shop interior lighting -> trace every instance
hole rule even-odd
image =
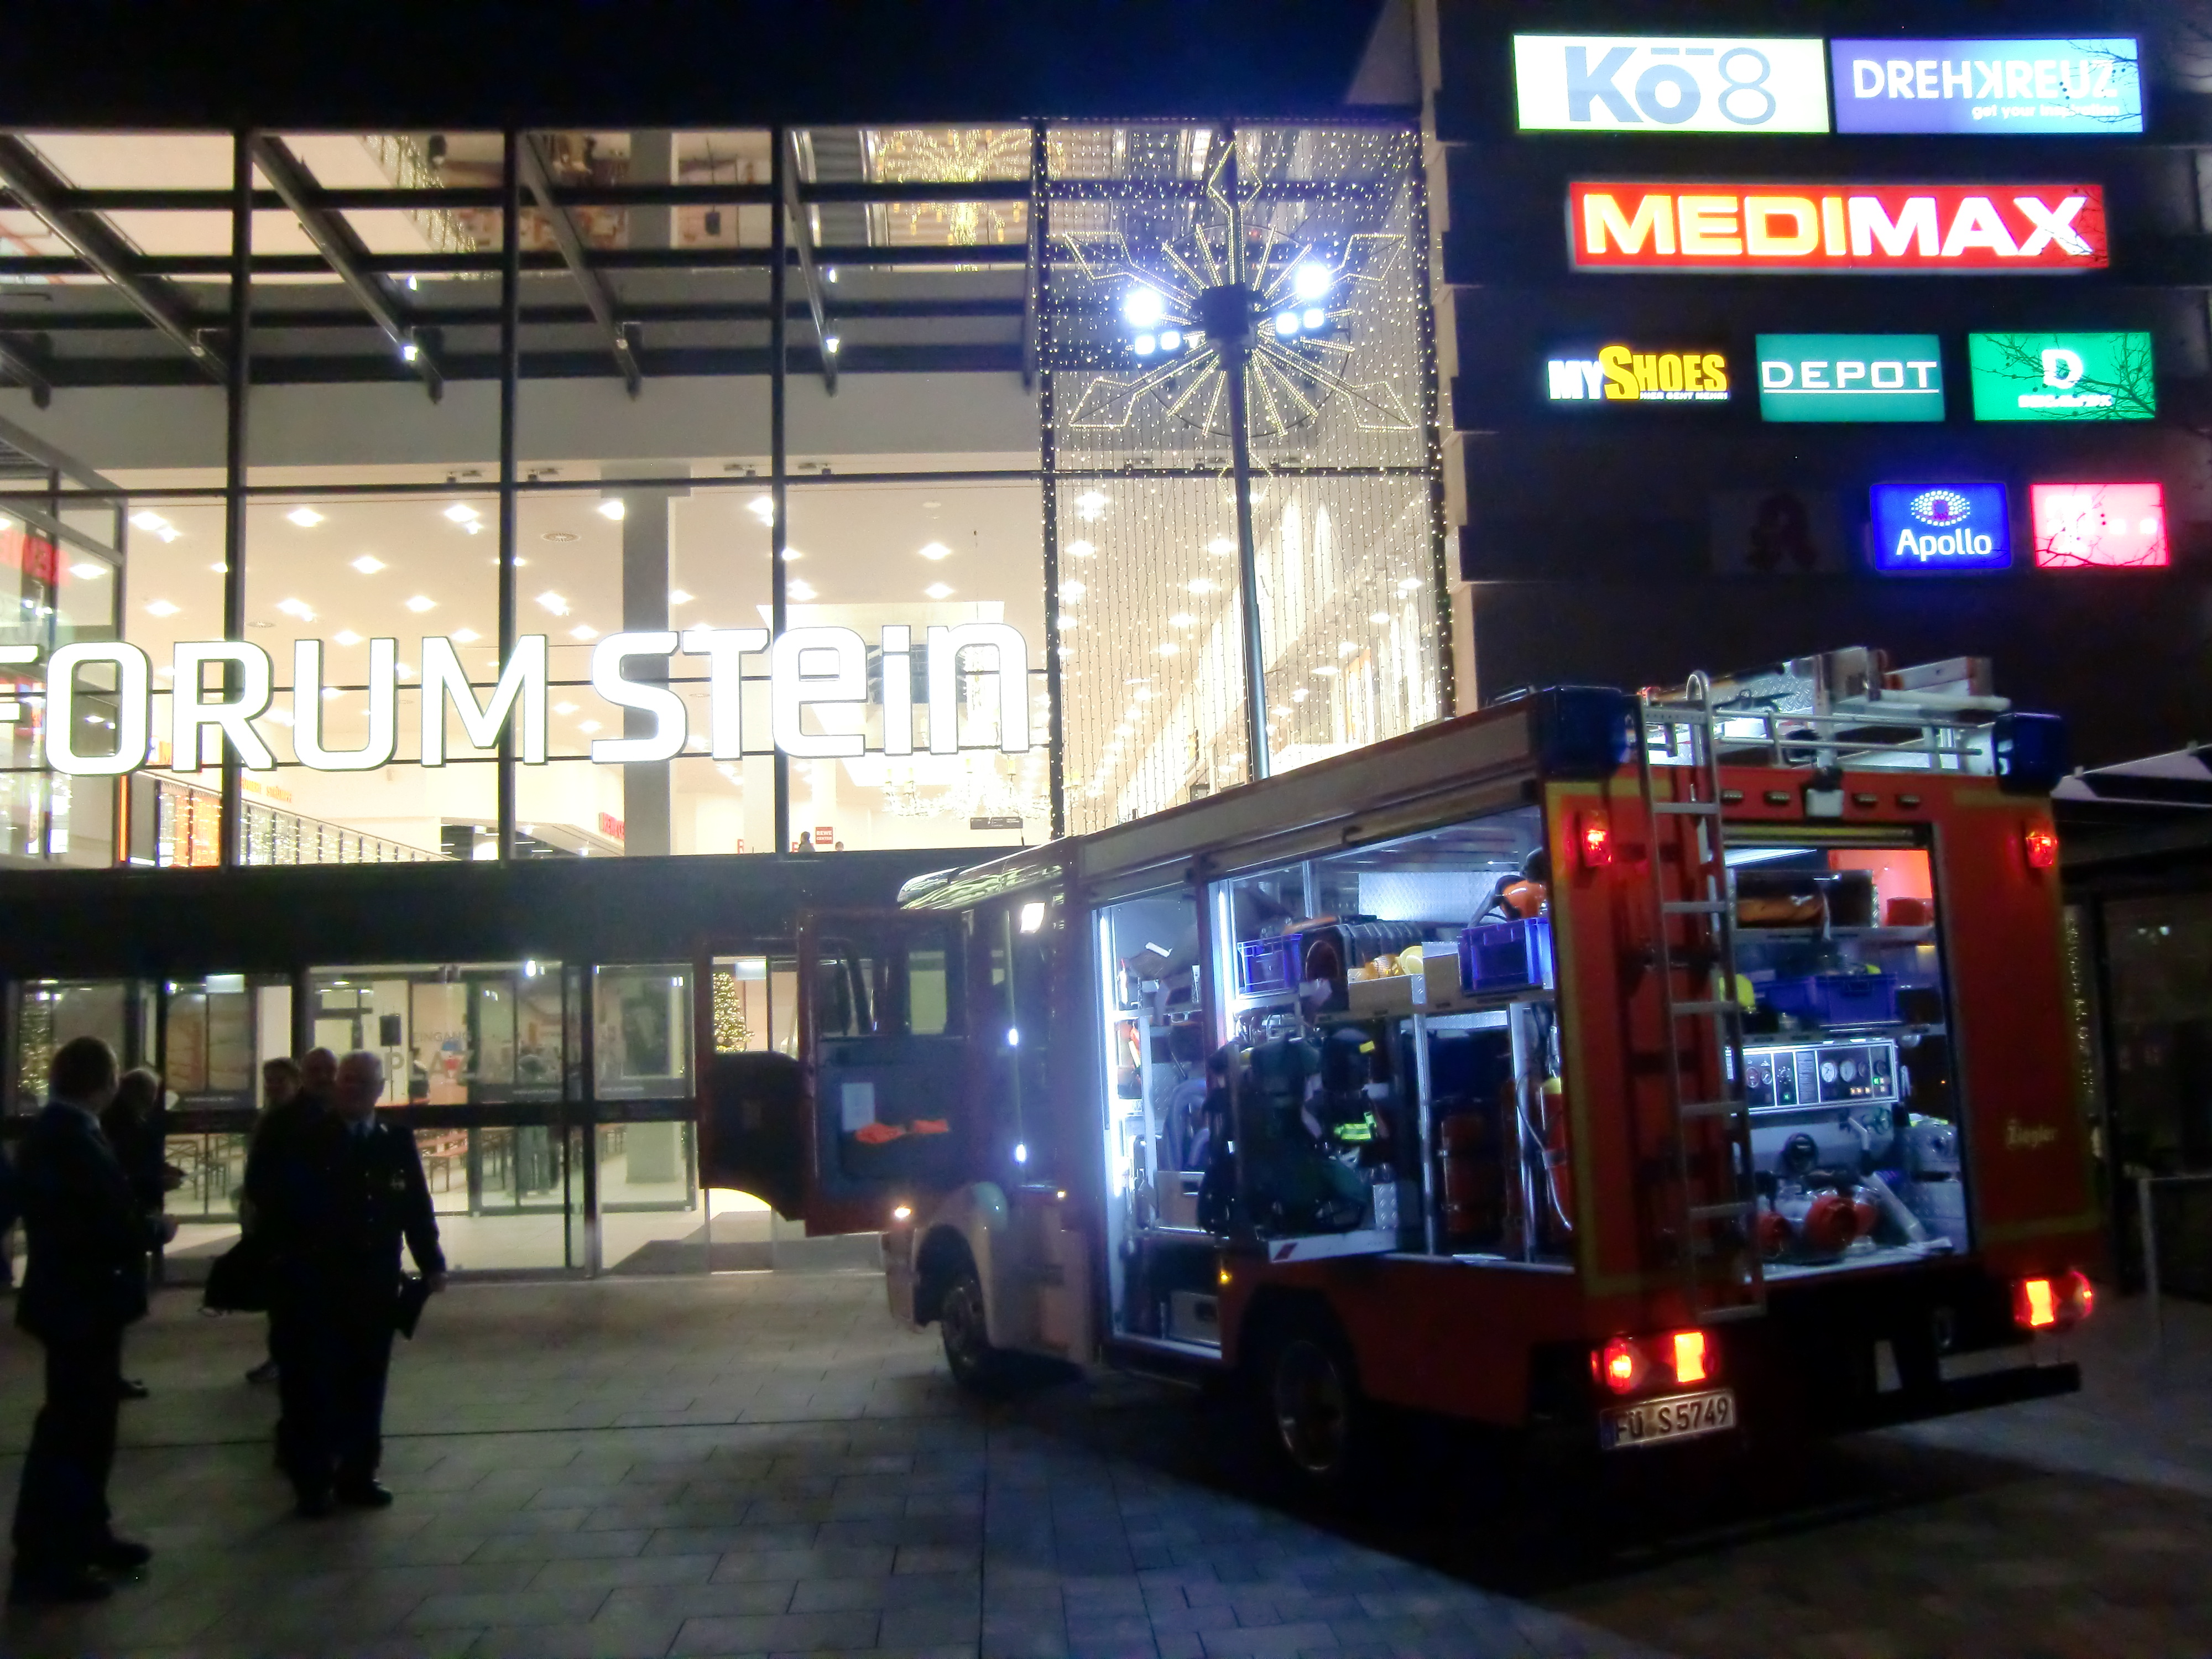
[[[601,729],[601,723],[594,720],[587,720],[579,723],[579,730],[586,733],[592,733]]]
[[[564,616],[569,613],[569,604],[566,598],[556,591],[549,590],[536,597],[536,603],[552,615]]]
[[[578,712],[578,706],[571,702],[563,701],[554,705],[554,712],[563,716],[570,715]]]
[[[1090,541],[1079,539],[1069,543],[1065,550],[1070,557],[1087,559],[1095,556],[1096,548]]]
[[[919,556],[933,562],[940,561],[950,556],[951,550],[942,543],[932,542],[918,550]]]
[[[481,636],[473,629],[464,627],[454,631],[450,636],[455,642],[462,644],[471,644],[477,641]]]
[[[692,603],[695,597],[686,591],[679,588],[671,588],[668,596],[668,601],[671,605],[678,606]]]
[[[276,603],[275,608],[281,612],[290,616],[302,622],[312,621],[315,613],[307,603],[295,598],[288,598]]]
[[[774,503],[772,495],[763,494],[755,497],[747,503],[747,509],[764,525],[771,523],[774,517]]]
[[[309,528],[324,521],[325,517],[310,506],[301,505],[285,515],[289,521],[302,528]]]
[[[1188,585],[1188,591],[1195,594],[1204,595],[1217,592],[1219,585],[1211,578],[1201,577],[1192,580]]]
[[[1164,315],[1164,301],[1157,289],[1140,285],[1132,289],[1123,301],[1122,311],[1125,320],[1134,329],[1147,330],[1156,327]]]
[[[1304,313],[1301,320],[1304,328],[1310,331],[1320,329],[1326,324],[1326,312],[1319,307],[1309,307]]]
[[[216,574],[228,574],[229,567],[226,562],[217,561],[209,566],[210,570]]]
[[[402,680],[412,678],[416,672],[411,665],[403,662],[398,662],[395,664],[394,671],[397,677]]]
[[[400,348],[400,356],[403,362],[411,364],[416,361],[419,356],[419,347],[412,341],[403,343]]]
[[[1060,595],[1064,601],[1080,601],[1087,593],[1087,586],[1081,580],[1071,579],[1060,582]]]
[[[370,554],[365,554],[350,562],[351,567],[362,574],[373,574],[386,568],[384,562]]]
[[[1206,544],[1206,551],[1212,556],[1224,557],[1232,556],[1237,551],[1237,544],[1232,538],[1226,537],[1216,537]]]
[[[108,568],[103,564],[88,561],[73,564],[70,567],[70,574],[80,580],[98,580],[109,574]]]
[[[598,630],[586,623],[579,623],[569,630],[570,636],[580,641],[587,641],[598,637]]]
[[[1310,303],[1326,298],[1333,284],[1333,276],[1328,267],[1316,261],[1307,260],[1297,264],[1292,272],[1292,292],[1299,301]]]
[[[454,502],[445,510],[444,516],[455,524],[467,524],[480,517],[477,508],[465,502]]]
[[[934,600],[943,600],[950,597],[955,591],[952,587],[941,582],[931,584],[923,590],[927,597]]]
[[[1179,612],[1172,615],[1168,618],[1170,625],[1180,629],[1187,629],[1194,626],[1197,619],[1188,612]]]
[[[333,636],[335,643],[346,647],[356,645],[362,641],[362,636],[350,629],[343,629]]]
[[[1079,518],[1087,522],[1095,521],[1103,516],[1108,504],[1107,498],[1102,492],[1090,489],[1077,496],[1074,503]]]
[[[827,355],[836,356],[840,348],[840,339],[838,336],[831,335],[825,337],[823,343]]]
[[[436,602],[423,595],[418,594],[411,597],[404,602],[406,610],[419,615],[436,607]]]
[[[1379,611],[1370,613],[1369,619],[1370,623],[1378,625],[1388,624],[1391,619],[1389,613]]]
[[[157,535],[166,543],[171,543],[179,538],[182,532],[167,520],[161,514],[150,509],[144,509],[131,515],[130,523],[135,526]]]
[[[1156,349],[1157,342],[1155,337],[1151,332],[1137,335],[1133,342],[1133,351],[1139,357],[1151,356]]]
[[[802,580],[793,579],[787,583],[787,594],[789,599],[802,603],[811,602],[816,599],[817,592],[811,585]]]
[[[626,515],[626,504],[622,497],[615,496],[602,501],[597,509],[601,516],[611,521],[621,521]]]
[[[1274,319],[1277,336],[1285,337],[1297,334],[1300,321],[1298,313],[1294,309],[1283,311]]]

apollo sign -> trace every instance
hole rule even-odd
[[[2094,184],[1892,185],[1576,182],[1570,184],[1567,205],[1572,264],[1578,268],[1717,272],[1979,273],[2053,274],[2105,267],[2109,262],[2102,190]]]
[[[740,711],[744,658],[767,654],[770,734],[775,750],[804,758],[859,757],[866,746],[858,724],[869,705],[869,645],[854,629],[806,626],[775,637],[760,629],[623,632],[603,637],[592,650],[591,684],[607,702],[652,717],[650,733],[593,741],[589,759],[605,764],[672,761],[691,738],[688,702],[665,681],[678,654],[704,659],[708,691],[708,754],[720,760],[746,754]],[[122,775],[147,763],[153,739],[153,668],[145,651],[124,641],[74,642],[54,651],[46,665],[45,762],[53,771],[73,775]],[[191,772],[234,754],[246,769],[270,770],[277,762],[255,722],[272,712],[275,668],[267,652],[250,641],[179,642],[173,653],[168,733],[173,769]],[[549,642],[544,635],[526,635],[502,665],[487,697],[480,701],[451,639],[434,635],[420,641],[420,765],[447,764],[449,708],[472,749],[492,750],[511,732],[524,764],[548,762]],[[957,752],[962,675],[995,674],[997,748],[1018,754],[1031,747],[1026,641],[1010,623],[973,622],[926,629],[928,753]],[[293,748],[301,765],[322,772],[368,772],[393,763],[398,749],[398,641],[368,641],[367,732],[356,748],[325,746],[324,642],[308,638],[295,641],[290,710]],[[883,754],[914,753],[913,629],[888,624],[880,630]],[[76,746],[88,726],[79,707],[94,696],[114,710],[114,744],[89,754]],[[38,661],[37,647],[0,647],[0,665],[25,669]],[[0,722],[21,718],[20,705],[0,703]],[[631,664],[659,664],[659,675],[632,677]],[[97,675],[99,690],[79,683]]]

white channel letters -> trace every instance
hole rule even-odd
[[[653,715],[650,734],[595,740],[589,757],[597,764],[667,761],[683,751],[690,736],[688,704],[667,683],[666,668],[680,655],[706,659],[709,753],[720,760],[742,756],[743,659],[767,652],[770,732],[776,748],[797,757],[848,757],[863,754],[869,683],[867,641],[848,627],[791,629],[774,641],[762,628],[618,633],[599,640],[592,654],[591,684],[607,702]],[[58,648],[47,661],[43,744],[46,765],[64,775],[113,776],[133,771],[151,760],[153,677],[145,651],[125,641],[79,642]],[[169,766],[185,772],[218,763],[227,747],[250,770],[270,770],[277,762],[254,722],[270,713],[275,678],[269,653],[250,641],[184,641],[173,647]],[[524,635],[482,702],[449,637],[422,639],[420,765],[446,764],[449,708],[474,750],[495,749],[505,730],[515,728],[517,758],[532,766],[548,762],[549,640]],[[1031,748],[1027,641],[1010,623],[973,622],[927,629],[928,748],[934,754],[958,751],[964,676],[996,678],[996,748],[1007,754]],[[292,741],[300,764],[317,772],[370,771],[392,763],[397,747],[398,641],[368,641],[368,734],[362,748],[334,751],[324,745],[326,678],[323,641],[298,640],[293,661]],[[881,631],[884,753],[913,754],[912,629],[888,624]],[[86,698],[113,705],[115,743],[90,753],[76,747]],[[36,662],[33,647],[9,647],[2,661],[21,669]],[[623,670],[639,659],[663,665],[663,673],[637,679]],[[0,703],[0,726],[25,718],[21,702]]]
[[[1519,35],[1514,40],[1520,127],[1528,130],[1826,132],[1829,127],[1826,53],[1820,39]]]

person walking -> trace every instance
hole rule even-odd
[[[148,1216],[100,1125],[100,1115],[117,1092],[117,1060],[105,1042],[82,1036],[63,1045],[51,1062],[51,1099],[33,1122],[21,1146],[18,1176],[29,1254],[15,1322],[45,1348],[45,1397],[24,1462],[14,1521],[9,1601],[17,1603],[97,1601],[112,1593],[108,1575],[137,1571],[150,1562],[151,1551],[112,1532],[106,1492],[118,1428],[122,1333],[148,1310],[147,1254],[174,1235],[174,1221]]]
[[[298,1128],[303,1118],[326,1106],[328,1101],[307,1097],[303,1066],[289,1056],[276,1056],[263,1063],[264,1107],[250,1141],[240,1212],[242,1231],[256,1234],[274,1170],[279,1162],[274,1150]],[[276,1314],[270,1312],[266,1358],[245,1373],[249,1385],[276,1382],[278,1374]],[[311,1057],[327,1056],[335,1073],[335,1056],[324,1049],[313,1051]]]
[[[331,1110],[303,1132],[293,1158],[311,1207],[287,1217],[278,1283],[289,1337],[278,1357],[287,1438],[282,1452],[303,1516],[326,1515],[334,1502],[368,1509],[389,1506],[393,1495],[377,1481],[386,1383],[400,1304],[402,1240],[433,1293],[444,1288],[447,1275],[433,1205],[413,1133],[403,1126],[378,1121],[375,1109],[386,1084],[381,1060],[372,1052],[356,1050],[338,1063]]]
[[[159,1075],[143,1066],[126,1073],[119,1079],[113,1099],[100,1115],[100,1123],[142,1209],[156,1225],[163,1213],[167,1193],[183,1182],[183,1172],[166,1164],[160,1116],[163,1091]],[[143,1382],[125,1376],[120,1382],[120,1396],[126,1400],[143,1400],[149,1392]]]

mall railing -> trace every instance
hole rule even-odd
[[[252,866],[444,861],[448,856],[249,800],[242,804],[241,862]],[[211,866],[218,865],[222,802],[216,793],[167,778],[155,778],[155,863],[161,866]]]

